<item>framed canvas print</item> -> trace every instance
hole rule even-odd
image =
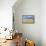
[[[35,20],[35,19],[34,15],[23,15],[22,18],[22,24],[34,24]]]

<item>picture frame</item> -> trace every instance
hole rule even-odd
[[[34,24],[35,22],[35,16],[33,15],[22,15],[22,24]]]

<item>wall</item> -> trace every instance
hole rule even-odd
[[[42,42],[42,46],[46,46],[46,0],[42,0],[41,3],[41,34]]]
[[[10,29],[12,29],[12,8],[13,4],[17,1],[15,0],[0,0],[0,27],[6,27]]]
[[[41,46],[41,1],[39,0],[23,0],[20,4],[16,6],[15,4],[13,7],[13,11],[14,17],[15,23],[14,21],[15,26],[15,30],[18,30],[18,32],[22,32],[25,39],[26,38],[31,39],[35,41],[36,45],[37,46]],[[35,24],[22,24],[22,15],[34,15],[35,17]],[[19,2],[22,0],[18,1]]]

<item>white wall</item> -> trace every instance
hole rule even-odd
[[[14,11],[15,18],[14,19],[15,19],[15,22],[14,23],[15,23],[15,27],[19,32],[23,32],[24,33],[24,36],[27,36],[26,34],[29,34],[28,37],[29,38],[29,35],[31,36],[31,38],[34,38],[34,40],[36,40],[38,44],[38,40],[40,44],[40,41],[39,40],[41,39],[41,43],[42,45],[41,46],[46,46],[46,0],[26,0],[24,1],[24,0],[19,4],[19,5],[15,5],[13,6],[13,11]],[[32,15],[33,14],[35,15],[35,24],[22,24],[22,15]],[[20,4],[22,4],[20,5]],[[42,35],[40,36],[40,35]],[[21,1],[21,0],[20,0]],[[19,1],[18,1],[19,2]],[[17,3],[16,4],[17,4]],[[38,34],[38,35],[37,35]],[[39,44],[38,45],[39,45]]]
[[[41,3],[41,34],[42,42],[42,46],[46,46],[46,0],[42,0]]]
[[[15,21],[14,23],[15,25],[15,29],[19,30],[18,31],[23,33],[25,38],[28,37],[26,38],[31,39],[35,41],[36,45],[37,46],[42,46],[40,45],[41,43],[41,1],[39,0],[24,0],[20,3],[21,4],[16,7],[16,5],[14,5],[13,10],[15,18],[14,17]],[[35,24],[22,24],[22,15],[34,15],[35,17]],[[20,1],[21,1],[22,0],[20,0]]]
[[[16,1],[17,0],[0,0],[0,27],[6,27],[10,29],[12,28],[12,7]]]

